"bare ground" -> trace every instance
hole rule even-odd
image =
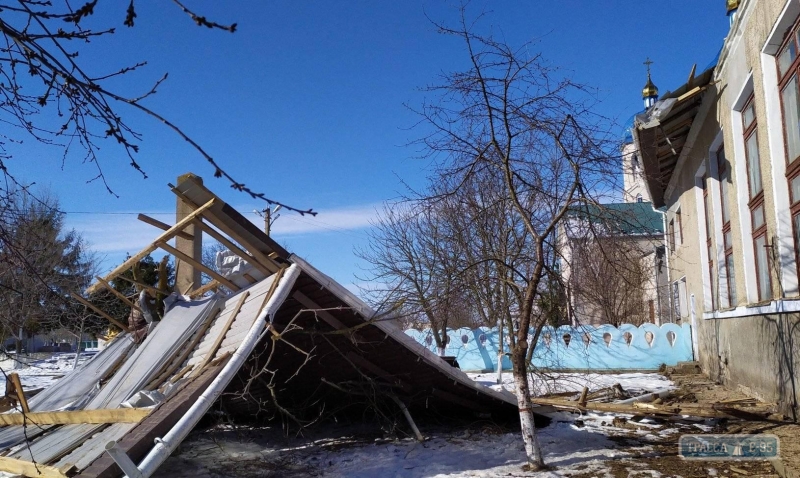
[[[636,451],[632,457],[609,461],[607,473],[616,478],[655,476],[689,478],[714,476],[736,478],[747,477],[800,478],[800,426],[777,415],[772,415],[766,420],[719,420],[708,433],[751,434],[770,433],[780,438],[780,459],[775,462],[763,461],[705,461],[685,460],[678,455],[678,434],[651,440],[631,435],[618,435],[611,438],[626,448],[633,449],[650,448],[645,451]],[[750,398],[741,391],[729,389],[710,381],[705,375],[673,375],[669,376],[678,387],[677,398],[669,403],[689,403],[708,404]],[[585,478],[605,475],[593,471],[571,476]],[[767,410],[772,406],[758,402],[752,409],[760,411]],[[632,430],[636,428],[635,421],[629,421],[626,426]],[[690,433],[699,433],[696,429]]]

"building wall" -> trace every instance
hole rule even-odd
[[[622,155],[623,189],[623,202],[652,202],[651,198],[645,184],[642,167],[634,144],[632,141],[624,144],[621,151]]]
[[[777,76],[773,44],[780,43],[786,30],[800,15],[800,2],[783,0],[747,0],[742,3],[730,33],[725,42],[715,74],[716,82],[706,94],[693,126],[697,132],[684,160],[678,164],[665,195],[668,210],[666,221],[675,220],[677,211],[681,212],[683,241],[668,253],[671,281],[686,280],[686,314],[682,319],[692,321],[697,332],[699,360],[711,377],[731,386],[740,387],[766,400],[779,402],[784,412],[797,420],[798,371],[800,367],[800,315],[791,312],[800,310],[797,281],[797,268],[789,207],[780,100],[777,94]],[[776,256],[771,272],[772,288],[767,297],[759,301],[751,227],[747,170],[741,111],[751,91],[754,98],[768,242],[775,244]],[[715,157],[716,148],[723,145],[731,172],[727,201],[730,206],[736,301],[730,301],[726,289],[728,279],[722,265],[725,259],[720,211],[720,187]],[[703,191],[698,179],[705,174],[711,176],[709,191],[713,218],[712,247],[713,275],[708,269]]]

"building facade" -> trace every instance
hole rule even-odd
[[[798,285],[800,234],[800,29],[800,3],[796,0],[727,0],[731,27],[715,65],[697,75],[692,67],[689,81],[657,101],[636,119],[633,131],[634,143],[641,159],[647,188],[655,208],[665,208],[667,259],[675,309],[694,326],[696,356],[710,377],[771,402],[777,402],[786,416],[798,419],[798,385],[800,365],[800,289]]]

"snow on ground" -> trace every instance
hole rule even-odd
[[[549,426],[539,429],[538,434],[546,463],[555,467],[553,471],[526,473],[522,471],[525,457],[520,433],[502,433],[495,430],[421,430],[429,438],[421,444],[412,439],[356,438],[357,434],[328,425],[319,425],[315,437],[284,437],[280,429],[261,429],[255,434],[216,429],[193,433],[181,446],[181,452],[168,460],[154,477],[203,478],[230,476],[311,476],[364,478],[378,476],[410,478],[476,477],[491,478],[514,476],[534,476],[538,478],[567,477],[577,474],[584,475],[608,476],[608,461],[627,457],[638,451],[648,450],[650,446],[624,447],[611,438],[616,435],[636,436],[648,441],[679,433],[678,428],[665,427],[646,419],[627,426],[619,422],[619,414],[557,412]],[[637,393],[675,387],[672,382],[657,374],[631,373],[622,374],[552,374],[545,383],[550,391],[580,391],[586,384],[592,390],[620,383],[626,390]],[[469,374],[476,381],[497,389],[496,374]],[[514,389],[511,374],[504,374],[502,386],[509,390]],[[702,424],[697,424],[698,431],[707,428]]]
[[[49,355],[22,356],[18,361],[13,354],[8,354],[4,360],[0,361],[0,389],[5,390],[5,379],[6,375],[13,372],[19,375],[24,390],[31,390],[47,387],[66,374],[72,371],[75,364],[75,353],[56,353]],[[81,353],[77,363],[81,364],[90,358],[95,353]]]
[[[199,478],[238,476],[312,476],[365,478],[377,476],[410,478],[419,477],[470,477],[495,478],[512,476],[561,477],[588,473],[606,476],[608,460],[619,459],[646,448],[623,448],[610,437],[614,435],[632,435],[654,439],[680,432],[677,428],[665,428],[647,420],[637,422],[634,427],[620,428],[612,415],[597,413],[577,414],[559,411],[550,425],[539,430],[538,434],[546,462],[557,469],[534,474],[521,471],[525,458],[520,435],[491,429],[445,430],[422,430],[429,437],[423,444],[411,439],[375,438],[375,434],[354,433],[334,424],[319,425],[312,436],[287,438],[279,427],[261,428],[248,433],[237,429],[214,429],[195,432],[181,445],[180,452],[169,459],[154,477]],[[558,373],[535,378],[531,388],[537,395],[554,392],[579,391],[585,386],[593,390],[618,384],[633,394],[674,387],[673,383],[661,375],[643,373],[599,374]],[[24,367],[14,370],[11,358],[0,362],[3,371],[18,373],[26,389],[47,386],[73,369],[75,353],[64,353],[31,360]],[[497,385],[495,373],[474,373],[469,376],[477,382],[496,389],[513,390],[513,376],[504,372],[502,384]],[[366,424],[361,427],[375,431],[373,426]],[[81,354],[82,363],[90,354]]]
[[[672,389],[676,386],[668,379],[662,375],[655,373],[618,373],[612,374],[590,373],[564,373],[553,372],[544,374],[535,374],[529,385],[534,396],[539,396],[549,393],[572,392],[580,392],[585,385],[591,391],[619,384],[634,396],[662,389]],[[471,379],[485,386],[498,390],[504,389],[514,393],[514,380],[511,372],[503,372],[502,377],[502,383],[497,385],[497,375],[494,371],[486,373],[467,373]]]
[[[535,476],[543,478],[570,476],[578,471],[603,470],[603,461],[627,456],[630,452],[622,452],[606,435],[587,433],[569,422],[555,422],[539,432],[546,463],[559,469],[532,475],[522,473],[525,456],[519,434],[466,431],[455,433],[438,433],[421,444],[414,439],[392,440],[377,439],[372,443],[347,446],[348,439],[344,437],[312,440],[295,439],[287,446],[275,447],[273,443],[280,443],[284,440],[277,437],[272,440],[222,439],[213,431],[194,436],[182,445],[180,454],[172,457],[159,470],[153,478],[207,478],[225,476],[315,476],[364,478],[380,476],[404,478],[429,477],[482,477]],[[260,469],[262,474],[251,473]]]

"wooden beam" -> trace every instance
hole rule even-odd
[[[95,279],[114,295],[125,303],[129,307],[143,312],[141,308],[137,305],[130,301],[126,296],[115,289],[113,287],[109,282],[99,276],[95,276]]]
[[[730,409],[718,410],[711,405],[702,408],[686,407],[677,404],[672,406],[637,402],[630,404],[604,403],[596,402],[589,402],[582,406],[578,402],[558,399],[532,398],[531,402],[538,405],[548,405],[558,408],[577,409],[582,411],[589,410],[636,415],[673,416],[681,415],[710,418],[719,418],[735,416],[735,411]]]
[[[160,248],[207,274],[221,284],[235,292],[236,291],[240,290],[240,287],[223,276],[219,274],[203,264],[195,260],[186,254],[169,245],[165,242],[160,241],[155,244]],[[188,291],[184,291],[184,295],[190,292]]]
[[[120,408],[116,409],[108,409],[61,411],[31,412],[7,414],[0,414],[0,426],[31,425],[96,424],[117,423],[137,423],[146,417],[153,410],[146,408]]]
[[[232,239],[237,242],[253,255],[259,262],[266,265],[267,264],[274,263],[276,268],[280,266],[264,253],[259,250],[256,244],[247,240],[242,236],[238,234],[235,230],[220,220],[216,220],[208,215],[204,218]],[[176,188],[172,188],[172,191],[183,201],[190,205],[194,206],[194,203],[179,190]],[[275,257],[279,257],[277,253]]]
[[[268,276],[277,271],[279,267],[274,262],[270,260],[263,264],[252,255],[245,251],[214,229],[203,222],[201,218],[194,222],[195,226],[211,236],[230,250],[235,254],[252,265],[266,276]]]
[[[221,284],[215,280],[213,280],[193,291],[189,294],[192,298],[200,296],[211,290],[215,289],[221,286]]]
[[[113,271],[106,275],[105,280],[109,281],[118,275],[127,270],[158,248],[158,243],[168,241],[190,224],[205,211],[214,205],[216,198],[212,198],[210,201],[196,209],[159,236],[149,245],[117,267]],[[93,293],[101,286],[97,283],[94,283],[86,290],[87,294]]]
[[[22,411],[26,414],[30,413],[30,410],[21,383],[20,379],[17,373],[9,373],[8,378],[13,387],[16,399],[20,404]]]
[[[364,369],[374,375],[384,380],[390,384],[399,387],[408,394],[412,393],[414,389],[412,385],[396,376],[389,373],[362,356],[354,352],[351,351],[346,353],[346,358],[356,366]]]
[[[145,223],[153,226],[165,231],[169,230],[171,226],[141,213],[137,215],[137,219]],[[181,231],[176,234],[176,237],[180,237],[189,240],[193,240],[194,236],[184,231]]]
[[[155,287],[135,280],[122,275],[119,275],[115,278],[123,280],[132,284],[138,286],[151,292],[155,295],[160,294],[165,294],[164,292],[159,290]]]
[[[347,328],[344,324],[327,311],[325,310],[311,299],[298,290],[294,292],[292,297],[307,309],[312,309],[316,315],[322,319],[332,327],[337,330],[343,330]]]
[[[130,332],[130,329],[128,327],[112,317],[102,310],[76,293],[72,292],[71,296],[85,306],[89,308],[99,315],[118,327],[122,330],[126,332]]]
[[[243,305],[250,294],[250,291],[245,291],[240,298],[225,324],[201,363],[196,369],[196,372],[202,370],[212,360],[214,355],[222,343],[226,334],[232,325]]]
[[[33,478],[67,478],[67,469],[34,463],[29,461],[6,457],[0,457],[0,471],[7,472],[16,475],[20,475]],[[70,469],[74,465],[69,465]]]

